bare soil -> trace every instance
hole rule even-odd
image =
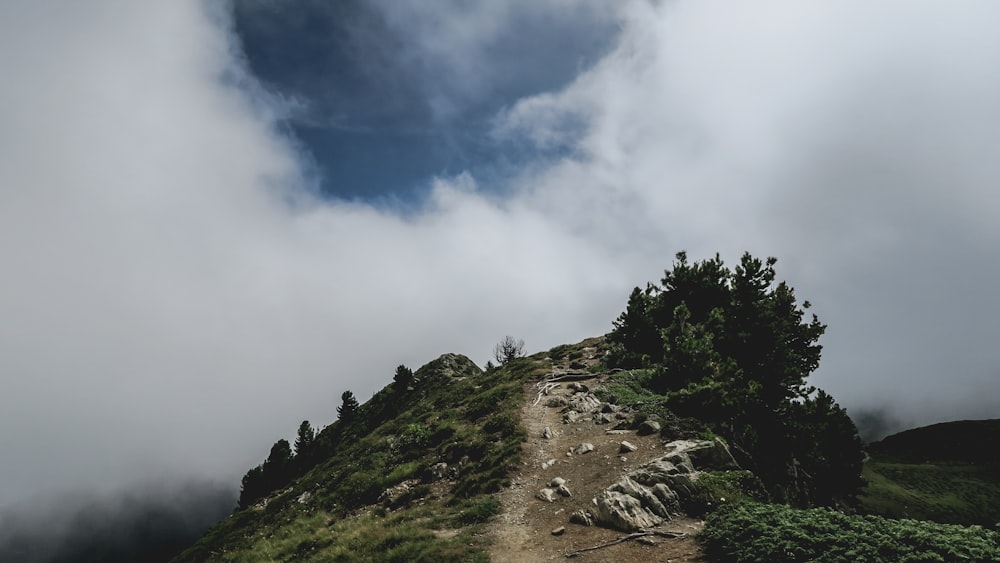
[[[522,424],[528,436],[522,447],[522,467],[512,478],[512,486],[499,494],[503,511],[491,526],[492,543],[491,560],[514,563],[562,560],[573,552],[609,542],[629,534],[596,526],[578,525],[569,521],[570,513],[590,507],[592,498],[622,475],[660,455],[664,442],[658,435],[638,436],[633,430],[622,434],[609,432],[611,425],[597,425],[590,419],[564,424],[562,418],[562,407],[546,407],[547,400],[554,396],[570,396],[573,392],[565,380],[538,400],[539,389],[535,382],[526,383],[522,408]],[[677,539],[652,536],[638,540],[634,539],[574,556],[572,560],[584,562],[613,561],[621,563],[662,561],[679,562],[704,562],[702,551],[692,536],[703,528],[703,522],[689,517],[678,517],[656,529],[686,535]],[[558,496],[553,503],[538,499],[536,494],[556,477],[564,478],[573,497]],[[567,454],[583,442],[594,444],[594,451],[582,455]],[[639,447],[634,453],[619,453],[621,440],[626,440]],[[597,376],[582,383],[592,388],[601,384],[607,376]],[[551,439],[542,437],[546,426],[555,434]],[[552,532],[563,527],[563,532],[557,535]]]

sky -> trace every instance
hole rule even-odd
[[[1000,417],[1000,302],[995,289],[1000,241],[1000,37],[994,30],[1000,7],[990,2],[791,2],[522,0],[482,3],[453,0],[164,2],[14,0],[0,3],[0,379],[0,510],[76,491],[105,493],[189,479],[238,484],[240,476],[305,419],[320,427],[333,421],[341,392],[350,388],[362,401],[388,382],[399,363],[415,368],[445,352],[464,353],[482,365],[504,334],[524,339],[528,353],[608,332],[634,286],[658,280],[680,249],[696,260],[719,254],[732,265],[744,251],[778,258],[777,271],[828,325],[821,368],[812,379],[854,413],[881,411],[897,428],[954,419]]]

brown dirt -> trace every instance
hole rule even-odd
[[[568,522],[571,513],[591,506],[591,499],[625,473],[658,456],[664,442],[659,436],[638,436],[632,431],[622,434],[609,434],[610,425],[598,425],[588,419],[568,424],[562,422],[561,408],[545,407],[548,397],[572,394],[565,381],[535,404],[539,391],[534,382],[525,385],[522,423],[528,436],[522,447],[522,468],[512,476],[512,486],[499,494],[503,510],[489,530],[493,538],[491,560],[515,563],[566,559],[568,553],[612,541],[628,534],[596,526],[583,526]],[[584,562],[613,561],[620,563],[662,561],[679,562],[705,562],[700,547],[691,536],[703,528],[701,520],[685,517],[678,517],[657,529],[689,535],[678,539],[654,537],[655,545],[649,545],[633,540],[578,555],[572,560]],[[558,497],[552,504],[535,497],[554,477],[563,477],[573,497]],[[568,452],[583,442],[593,443],[594,452],[567,456]],[[639,447],[635,453],[619,454],[619,444],[625,439]],[[583,382],[591,388],[605,380],[604,376]],[[548,426],[556,435],[547,440],[541,436]],[[542,464],[553,459],[556,463],[542,470]],[[565,526],[565,532],[554,536],[552,531]]]

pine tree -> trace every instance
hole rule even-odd
[[[342,393],[342,404],[337,408],[338,418],[342,426],[343,425],[350,424],[356,416],[359,405],[353,393],[349,390]]]
[[[854,424],[830,396],[807,384],[806,379],[818,367],[822,349],[818,342],[826,328],[815,315],[808,315],[809,301],[798,303],[793,289],[784,282],[776,282],[775,258],[760,260],[745,252],[735,269],[726,268],[719,256],[692,264],[681,251],[659,286],[651,285],[644,291],[633,289],[626,311],[616,320],[608,339],[611,346],[608,362],[612,367],[650,367],[649,387],[665,396],[669,406],[681,414],[702,418],[724,433],[745,457],[742,461],[768,484],[776,498],[801,504],[830,502],[835,498],[849,497],[857,488],[861,451]],[[824,476],[804,483],[795,467],[809,468],[802,473]],[[821,439],[823,446],[811,445]]]
[[[409,389],[410,385],[413,383],[414,375],[412,370],[404,365],[399,365],[396,369],[393,382],[393,389],[398,393],[406,393]]]
[[[297,435],[294,445],[296,458],[307,458],[311,455],[315,441],[316,432],[308,421],[304,420],[298,428]]]

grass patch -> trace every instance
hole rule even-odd
[[[323,457],[293,482],[269,494],[263,504],[239,511],[216,526],[174,561],[487,561],[488,540],[482,525],[501,510],[492,493],[510,485],[509,471],[519,464],[524,434],[518,423],[524,382],[550,370],[552,364],[540,355],[519,359],[485,374],[462,356],[445,355],[417,371],[417,384],[404,395],[386,387],[359,408],[358,418],[349,425],[333,423],[320,432]],[[378,500],[386,489],[411,479],[420,479],[394,497]],[[447,477],[440,483],[429,469],[440,462],[448,463]]]
[[[904,463],[882,462],[874,459],[865,464],[863,474],[868,483],[859,498],[863,512],[894,518],[912,518],[946,523],[992,525],[1000,521],[1000,505],[996,502],[1000,497],[1000,465],[988,465],[929,463]]]
[[[699,537],[711,559],[723,563],[747,563],[751,562],[794,563],[809,561],[833,563],[852,563],[860,561],[925,562],[967,561],[984,562],[1000,560],[1000,546],[997,532],[976,526],[967,527],[912,520],[890,520],[875,516],[848,516],[826,509],[799,510],[780,505],[742,503],[721,508],[708,518],[706,528]]]

